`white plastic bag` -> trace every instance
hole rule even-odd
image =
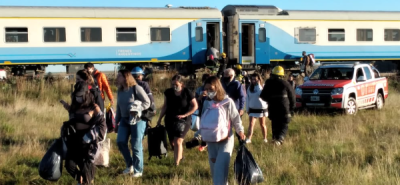
[[[101,166],[108,167],[109,165],[109,160],[110,142],[110,138],[107,138],[107,139],[99,143],[99,147],[96,156],[94,160],[94,164],[97,166]]]

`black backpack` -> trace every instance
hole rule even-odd
[[[161,159],[163,155],[166,157],[167,157],[167,143],[166,130],[164,126],[160,125],[153,128],[149,128],[148,131],[148,143],[149,161],[154,156],[160,159]]]

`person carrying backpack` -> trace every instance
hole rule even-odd
[[[207,96],[209,99],[204,102],[200,124],[200,129],[195,134],[195,139],[200,138],[208,144],[208,151],[209,161],[213,183],[213,184],[218,185],[227,184],[228,180],[229,165],[234,145],[234,134],[232,130],[232,126],[235,127],[236,132],[243,142],[246,138],[239,113],[233,100],[227,96],[220,82],[219,78],[215,76],[210,76],[205,82],[205,89],[207,92]]]
[[[117,77],[118,91],[116,119],[115,119],[118,126],[116,127],[117,137],[117,145],[125,160],[126,168],[122,173],[125,174],[134,173],[132,177],[141,177],[143,172],[143,150],[142,143],[146,127],[146,122],[135,115],[140,115],[139,111],[148,109],[150,105],[150,100],[142,87],[138,85],[128,70],[120,70]],[[132,156],[128,146],[129,137],[131,137],[130,141],[133,155]]]
[[[148,83],[145,81],[143,81],[143,77],[144,73],[142,69],[142,68],[138,67],[133,68],[131,72],[131,73],[139,86],[141,86],[143,89],[147,94],[151,102],[149,109],[145,110],[143,110],[142,114],[142,118],[147,122],[148,126],[149,124],[156,113],[156,108],[155,101]]]
[[[313,58],[309,55],[306,54],[306,51],[303,51],[302,54],[303,57],[299,60],[301,60],[300,62],[303,64],[304,68],[305,75],[308,77],[312,74],[313,70]]]
[[[85,69],[93,76],[95,84],[99,90],[101,94],[103,101],[104,103],[105,98],[104,91],[105,91],[109,99],[111,104],[113,105],[114,101],[113,99],[113,95],[106,76],[104,73],[102,73],[96,69],[95,69],[93,64],[91,63],[86,63],[84,66]]]

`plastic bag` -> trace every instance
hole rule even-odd
[[[194,131],[198,131],[200,127],[200,117],[198,116],[199,112],[199,110],[197,110],[191,115],[192,121],[191,130]]]
[[[39,165],[39,174],[43,179],[51,181],[58,181],[62,174],[62,169],[63,157],[62,159],[63,151],[63,143],[60,137],[59,139],[55,140],[42,159]]]
[[[264,181],[263,175],[261,170],[254,159],[252,155],[245,146],[245,144],[241,144],[234,164],[235,179],[237,180],[239,185],[246,185],[260,183]]]
[[[109,160],[110,142],[110,138],[107,138],[105,141],[101,142],[98,144],[99,146],[96,156],[94,160],[94,164],[97,166],[101,166],[108,167],[109,165]]]
[[[111,108],[111,104],[110,103],[107,107],[106,112],[106,118],[107,132],[110,133],[115,131],[116,124],[115,117],[115,113],[112,107]]]

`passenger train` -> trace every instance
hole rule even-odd
[[[400,60],[400,12],[354,11],[326,11],[282,10],[274,6],[228,5],[221,10],[207,7],[123,8],[79,7],[0,7],[0,41],[0,65],[14,67],[14,72],[23,73],[18,67],[28,70],[44,69],[47,65],[56,64],[70,65],[88,63],[120,63],[127,66],[138,65],[147,65],[156,68],[167,65],[173,68],[180,69],[187,73],[204,66],[206,59],[207,44],[212,43],[216,49],[227,54],[228,59],[235,64],[241,64],[245,69],[264,68],[279,64],[290,70],[296,67],[302,52],[313,53],[317,61],[388,61],[395,62]]]

